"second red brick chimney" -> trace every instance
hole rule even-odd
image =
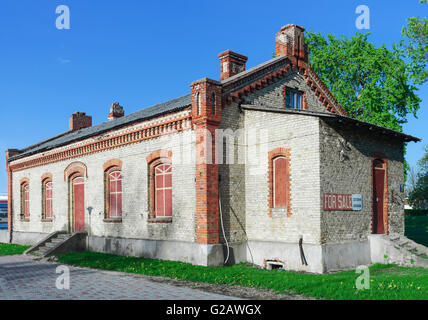
[[[90,127],[92,126],[92,118],[91,116],[87,116],[86,113],[82,112],[77,112],[71,115],[69,125],[70,123],[70,130],[72,131]]]
[[[280,32],[276,33],[276,56],[285,55],[292,58],[306,62],[308,62],[308,50],[304,40],[304,33],[305,29],[301,26],[292,24],[287,25],[282,27]]]
[[[229,50],[223,52],[218,55],[221,63],[221,72],[220,81],[228,78],[241,72],[246,70],[246,61],[249,59],[245,56]]]

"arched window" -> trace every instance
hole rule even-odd
[[[273,159],[273,203],[275,208],[283,208],[287,206],[287,190],[288,186],[286,157],[280,156]]]
[[[122,218],[122,173],[119,171],[113,171],[108,174],[108,207],[107,218]]]
[[[30,215],[30,202],[29,193],[30,189],[29,184],[28,182],[25,182],[21,184],[21,218],[24,219],[29,219]]]
[[[156,218],[162,217],[172,217],[172,168],[170,164],[165,164],[161,163],[155,167],[155,210]]]
[[[122,222],[122,211],[123,197],[122,182],[123,178],[122,171],[122,161],[118,159],[112,159],[103,164],[104,176],[104,189],[105,217],[105,222]]]
[[[268,157],[268,188],[269,192],[268,197],[268,213],[269,217],[273,217],[272,213],[276,216],[280,216],[286,213],[287,217],[291,217],[291,187],[290,183],[291,179],[291,171],[290,167],[291,151],[290,149],[280,147],[269,152]]]
[[[51,181],[47,179],[42,182],[42,209],[43,207],[42,218],[44,220],[49,220],[53,218],[53,186],[52,181]]]
[[[172,151],[159,149],[153,152],[146,157],[148,168],[148,189],[149,211],[148,222],[159,223],[171,223],[173,211],[172,206]]]
[[[216,111],[216,100],[215,95],[216,94],[212,93],[211,100],[211,111],[212,115],[215,115]]]

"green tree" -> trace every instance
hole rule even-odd
[[[422,159],[418,163],[419,171],[417,175],[417,179],[415,187],[410,191],[409,196],[409,202],[415,209],[422,208],[428,208],[428,145],[425,149],[425,154]]]
[[[365,34],[358,33],[350,39],[346,37],[337,38],[330,34],[325,38],[320,34],[309,32],[306,39],[310,53],[310,64],[329,88],[338,101],[351,117],[402,132],[402,124],[406,123],[408,114],[416,115],[421,100],[416,94],[417,88],[407,71],[409,67],[401,57],[399,50],[388,50],[385,45],[378,48],[368,41],[369,33]]]
[[[428,72],[427,68],[428,62],[428,21],[425,16],[424,18],[416,17],[410,17],[407,22],[407,27],[403,28],[402,33],[405,38],[395,48],[400,52],[401,56],[410,60],[410,64],[408,66],[408,71],[415,84],[421,85],[428,80]],[[420,0],[420,4],[426,5],[428,4],[428,0]]]

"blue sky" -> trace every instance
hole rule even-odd
[[[67,130],[69,116],[76,111],[83,111],[93,116],[93,124],[104,122],[107,118],[110,104],[118,100],[128,113],[189,93],[190,83],[203,77],[218,79],[220,70],[217,53],[230,49],[249,56],[248,68],[270,59],[275,46],[274,36],[281,26],[290,23],[300,24],[308,30],[328,34],[352,36],[358,31],[355,25],[357,5],[367,5],[370,9],[370,40],[379,46],[385,43],[388,47],[401,39],[401,30],[410,16],[426,16],[428,6],[419,4],[418,0],[396,1],[371,0],[367,1],[336,0],[290,1],[233,1],[143,1],[139,0],[101,1],[62,0],[58,1],[2,0],[0,4],[0,149],[22,148]],[[406,160],[413,166],[423,154],[423,147],[428,139],[428,110],[428,90],[426,85],[418,92],[423,101],[417,119],[411,118],[404,128],[405,132],[424,139],[422,143],[410,143]],[[57,15],[54,11],[58,5],[67,5],[71,12],[71,30],[58,30],[55,26]],[[4,155],[0,160],[0,193],[8,191]]]

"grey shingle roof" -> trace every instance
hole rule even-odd
[[[12,161],[61,146],[96,135],[134,123],[142,121],[171,112],[178,111],[186,107],[191,105],[191,94],[189,94],[184,96],[161,103],[138,111],[120,118],[102,123],[91,127],[73,131],[67,131],[54,137],[20,150],[20,153],[8,159]]]

